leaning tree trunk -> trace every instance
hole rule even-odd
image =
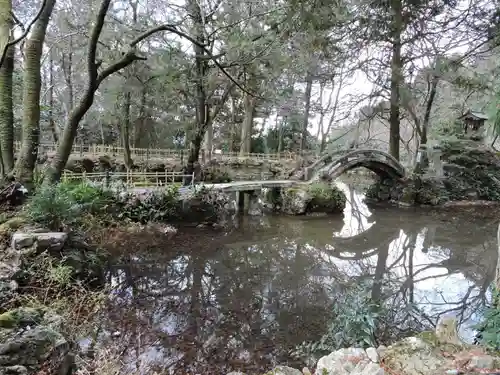
[[[47,0],[39,18],[35,23],[32,29],[30,37],[26,41],[24,50],[25,56],[25,62],[23,82],[23,105],[22,128],[22,145],[19,157],[15,167],[15,175],[18,180],[29,185],[33,182],[33,174],[38,154],[39,135],[41,76],[41,60],[46,32],[53,8],[55,4],[56,0]]]
[[[13,123],[14,119],[13,114],[12,84],[14,64],[14,45],[7,48],[5,57],[0,70],[0,159],[1,175],[9,173],[12,169],[14,165],[14,149],[13,145],[14,139]],[[12,22],[11,15],[12,5],[11,0],[0,0],[0,50],[3,51],[11,36],[10,30]]]
[[[74,141],[78,131],[78,127],[80,122],[94,102],[95,94],[100,85],[106,78],[131,64],[135,61],[143,58],[138,56],[133,48],[124,54],[121,59],[106,68],[99,73],[97,59],[97,46],[101,32],[105,22],[105,18],[110,6],[111,0],[102,0],[96,19],[95,24],[90,34],[88,51],[87,52],[87,82],[85,88],[78,105],[70,112],[63,131],[60,137],[56,153],[48,169],[44,183],[48,184],[57,182],[59,179],[69,158]]]

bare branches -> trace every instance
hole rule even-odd
[[[47,3],[47,0],[43,0],[43,2],[38,12],[31,22],[26,26],[22,35],[15,39],[6,43],[1,54],[0,59],[0,68],[2,65],[6,57],[8,48],[14,45],[15,45],[26,38],[32,27],[39,18],[40,18]],[[13,20],[17,20],[17,16],[16,18],[12,13]]]

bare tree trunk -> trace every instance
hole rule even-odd
[[[134,144],[136,148],[140,148],[140,141],[142,140],[142,136],[146,127],[146,121],[147,117],[146,110],[147,87],[145,83],[142,89],[140,109],[139,112],[140,116],[138,124],[140,126],[134,128],[135,132],[134,133]]]
[[[497,232],[497,242],[498,256],[497,260],[495,276],[495,280],[494,285],[498,293],[499,291],[500,293],[500,223]],[[499,304],[495,307],[500,308]],[[500,301],[496,301],[499,302],[500,302]]]
[[[74,106],[74,99],[72,73],[73,49],[73,40],[71,35],[69,38],[69,50],[66,59],[66,54],[63,54],[62,63],[62,68],[68,92],[67,93],[68,97],[67,98],[68,102],[67,103],[67,117],[69,117],[69,114],[72,110]]]
[[[131,121],[130,120],[131,96],[130,91],[126,87],[125,100],[123,110],[123,114],[122,123],[120,127],[124,152],[124,162],[127,169],[132,168],[133,162],[131,157],[130,146],[130,139],[129,134]]]
[[[278,122],[278,130],[277,134],[278,138],[278,147],[277,152],[279,153],[284,149],[283,142],[283,124],[286,120],[286,116],[285,118],[282,118],[281,121]]]
[[[427,137],[430,120],[430,117],[434,101],[437,93],[437,89],[439,78],[437,74],[434,74],[431,82],[429,94],[424,116],[424,120],[422,126],[421,141],[420,139],[421,144],[427,144]]]
[[[392,50],[391,73],[390,114],[389,122],[390,124],[390,130],[389,151],[392,156],[399,161],[400,155],[400,87],[402,79],[402,64],[401,51],[402,47],[401,43],[402,23],[402,7],[401,0],[391,0],[391,9],[393,14],[392,29]]]
[[[15,47],[13,46],[7,48],[3,63],[0,69],[0,159],[1,175],[10,173],[14,166],[14,127],[13,104],[13,95],[12,88],[14,64],[14,57]],[[10,12],[12,8],[11,0],[0,0],[0,50],[3,51],[5,45],[9,40],[11,36],[11,30],[12,21]]]
[[[320,154],[325,150],[327,137],[330,132],[334,122],[337,120],[337,114],[339,105],[340,97],[340,93],[343,87],[344,83],[344,67],[343,65],[338,75],[338,81],[337,85],[333,85],[333,89],[337,88],[336,89],[335,97],[334,101],[331,116],[328,123],[327,127],[324,131],[321,126],[322,137],[320,145]],[[329,97],[328,106],[329,108],[332,100],[332,95],[334,91],[332,90]],[[358,134],[359,132],[359,126],[358,128]],[[359,140],[359,135],[357,140]]]
[[[190,174],[194,172],[195,163],[198,162],[201,143],[203,139],[205,131],[209,121],[209,108],[206,99],[207,98],[204,81],[207,73],[208,67],[205,50],[200,46],[205,44],[204,29],[204,22],[199,3],[195,0],[188,0],[188,6],[194,25],[194,30],[195,39],[197,43],[193,43],[193,47],[195,54],[195,67],[196,117],[195,133],[190,145],[190,149],[187,164],[187,173]]]
[[[231,113],[230,136],[229,147],[229,152],[233,152],[234,150],[235,137],[236,129],[236,103],[234,95],[231,95]]]
[[[246,154],[251,152],[251,140],[253,128],[254,116],[256,104],[256,99],[247,94],[245,94],[244,106],[245,110],[245,114],[244,119],[242,125],[241,139],[240,150],[240,155],[243,156]]]
[[[306,149],[307,145],[308,125],[310,112],[311,102],[311,97],[313,81],[313,76],[312,72],[308,72],[306,79],[306,87],[304,96],[305,102],[305,110],[303,120],[302,129],[302,133],[300,147],[300,151],[304,151]]]
[[[212,160],[213,140],[213,124],[211,121],[206,127],[204,143],[204,148],[207,152],[208,160]]]
[[[30,35],[26,42],[24,50],[25,56],[25,62],[23,82],[23,107],[22,130],[22,145],[19,157],[15,167],[15,175],[18,180],[29,185],[33,182],[33,174],[38,154],[40,111],[41,71],[41,61],[46,31],[56,0],[47,0],[46,4],[39,18],[34,25]]]
[[[133,161],[131,157],[130,146],[130,133],[131,121],[130,117],[131,101],[131,81],[134,74],[134,66],[127,68],[125,79],[125,98],[123,118],[123,122],[120,127],[121,131],[121,135],[124,153],[124,162],[127,169],[131,168],[133,164]],[[137,9],[137,1],[130,0],[129,3],[132,9],[132,19],[133,25],[137,25],[137,16],[138,18]]]
[[[14,163],[14,137],[12,84],[14,64],[14,46],[8,47],[6,51],[4,46],[10,41],[11,35],[12,18],[11,14],[12,8],[12,0],[0,0],[0,48],[2,52],[5,50],[2,64],[0,68],[0,178],[12,170]]]
[[[57,128],[55,123],[53,114],[54,102],[54,78],[53,57],[52,50],[50,53],[49,68],[49,107],[48,111],[49,121],[49,126],[53,137],[54,143],[58,144],[58,137]]]

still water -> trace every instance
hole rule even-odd
[[[120,347],[130,366],[145,372],[158,366],[165,373],[199,373],[222,374],[238,370],[248,373],[263,373],[276,364],[303,365],[300,361],[290,357],[290,350],[303,341],[317,340],[326,329],[331,308],[336,301],[336,287],[350,283],[368,283],[372,297],[390,307],[404,321],[417,320],[421,327],[431,327],[441,314],[455,314],[461,322],[461,335],[470,341],[472,333],[470,326],[477,320],[489,296],[489,286],[493,279],[497,257],[496,234],[498,219],[493,211],[461,208],[443,211],[404,209],[384,206],[368,208],[363,202],[363,196],[348,185],[341,184],[349,200],[343,216],[299,217],[268,216],[256,218],[238,218],[233,229],[217,232],[201,229],[184,230],[167,243],[127,249],[111,268],[109,279],[113,289],[104,328],[109,340]],[[417,306],[420,314],[416,317],[409,306]]]

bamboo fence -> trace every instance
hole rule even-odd
[[[201,154],[202,159],[209,158],[219,160],[234,160],[247,159],[267,161],[293,161],[307,155],[314,156],[312,153],[294,153],[290,152],[270,153],[250,153],[228,152],[224,151],[212,152],[209,156],[207,151],[202,149]],[[184,149],[167,149],[145,148],[132,148],[130,150],[131,158],[135,160],[170,159],[182,160],[188,156],[190,150]],[[124,156],[124,148],[113,145],[100,145],[96,144],[92,145],[74,144],[72,150],[72,155],[87,156]],[[39,154],[50,154],[56,152],[57,144],[53,143],[43,143],[39,145]],[[18,152],[21,147],[21,142],[15,142],[15,151]]]
[[[190,183],[194,184],[194,174],[187,174],[180,172],[173,172],[169,171],[161,172],[146,172],[138,171],[116,172],[91,172],[75,173],[68,171],[63,171],[62,180],[66,182],[73,181],[102,182],[106,187],[110,187],[114,181],[121,181],[128,188],[143,188],[160,187],[175,184],[181,184],[184,179],[189,179]]]

